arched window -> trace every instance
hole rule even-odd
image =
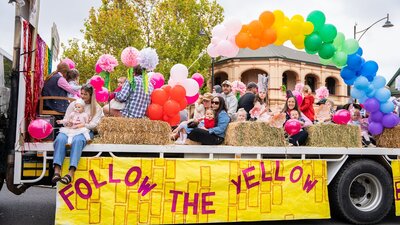
[[[268,73],[266,71],[258,69],[250,69],[241,74],[241,81],[245,84],[247,85],[249,82],[253,82],[257,83],[258,81],[258,74],[263,74],[268,75]]]
[[[296,81],[298,76],[296,72],[292,71],[285,71],[282,75],[282,85],[285,85],[288,91],[289,90],[294,90],[295,84],[296,86]]]
[[[228,74],[227,74],[224,72],[218,72],[220,73],[216,73],[214,77],[214,85],[221,85],[223,81],[228,80]]]
[[[305,80],[305,85],[309,85],[312,90],[312,92],[315,92],[317,83],[317,80],[315,76],[310,74],[308,75],[306,75]]]
[[[325,82],[325,85],[329,91],[329,92],[331,95],[335,95],[336,93],[336,80],[334,78],[330,77],[328,77]]]

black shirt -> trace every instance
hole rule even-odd
[[[255,94],[254,94],[251,92],[247,92],[239,99],[238,104],[238,109],[243,108],[244,108],[247,113],[247,120],[251,119],[250,118],[250,116],[249,112],[254,106],[254,104]]]

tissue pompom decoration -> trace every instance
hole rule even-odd
[[[129,67],[133,67],[137,66],[139,62],[138,63],[139,52],[136,48],[132,47],[128,47],[124,49],[121,54],[121,60],[125,66]]]
[[[102,70],[110,73],[114,71],[114,69],[118,64],[118,63],[117,59],[113,56],[109,54],[105,54],[101,56],[100,57],[97,62],[97,63]]]
[[[146,69],[149,71],[151,71],[155,69],[159,62],[158,56],[155,50],[156,49],[149,48],[145,48],[140,51],[138,60],[141,67]]]
[[[246,86],[243,82],[239,81],[233,81],[232,84],[232,92],[235,93],[240,93],[240,96],[244,95],[246,91]]]
[[[74,69],[76,67],[74,62],[70,59],[68,58],[66,58],[64,59],[60,62],[68,64],[69,68],[70,69]]]
[[[321,100],[321,99],[325,99],[329,97],[329,89],[328,91],[327,87],[323,86],[319,88],[315,91],[316,93],[316,97]]]
[[[305,85],[301,83],[297,83],[295,86],[294,92],[295,91],[302,93],[302,90],[304,86]]]

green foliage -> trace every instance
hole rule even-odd
[[[223,8],[214,0],[102,0],[102,6],[97,9],[92,8],[89,12],[89,16],[84,25],[84,41],[79,41],[75,39],[69,40],[68,45],[61,45],[64,49],[64,57],[72,58],[81,74],[81,82],[84,82],[94,74],[94,67],[97,60],[102,54],[113,54],[119,61],[119,65],[111,75],[112,87],[116,87],[116,77],[126,76],[126,68],[120,60],[120,54],[124,48],[131,46],[140,50],[144,47],[148,46],[156,49],[160,62],[155,71],[162,73],[168,81],[170,68],[177,63],[182,63],[188,67],[198,59],[189,70],[190,75],[199,71],[207,81],[210,76],[209,71],[211,60],[207,53],[200,57],[200,53],[205,49],[210,41],[211,30],[214,26],[223,21]],[[208,36],[199,35],[201,29],[204,29]]]

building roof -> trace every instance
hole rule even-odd
[[[275,58],[279,58],[292,60],[321,65],[322,65],[317,55],[311,55],[303,51],[295,50],[284,46],[268,45],[270,46],[260,48],[256,50],[252,50],[247,48],[240,50],[237,56],[230,58],[222,58],[217,62],[222,62],[231,59],[256,59]],[[327,65],[329,66],[336,67],[333,65]]]
[[[10,60],[12,60],[12,58],[11,54],[10,54],[4,50],[5,49],[0,48],[0,55],[2,55]]]
[[[389,86],[391,91],[392,95],[399,95],[400,93],[400,91],[393,88],[393,89],[391,88],[393,84],[396,80],[397,77],[400,76],[400,67],[397,71],[392,77],[388,83],[387,86]]]

